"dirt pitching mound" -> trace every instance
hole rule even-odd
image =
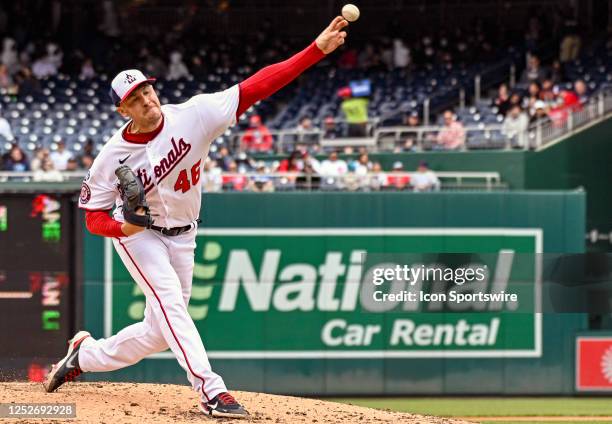
[[[334,423],[340,424],[353,423],[462,423],[463,421],[378,410],[312,399],[244,392],[233,392],[234,396],[242,403],[251,414],[250,418],[246,420],[215,419],[204,416],[197,408],[197,396],[188,386],[131,383],[77,383],[67,384],[54,393],[46,393],[40,383],[0,383],[0,403],[76,403],[77,419],[47,420],[43,422],[112,424],[135,423],[141,424],[158,423],[244,422],[261,423],[317,423],[321,424]],[[11,423],[42,422],[42,420],[16,420],[10,419]]]

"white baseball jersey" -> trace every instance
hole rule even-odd
[[[182,104],[161,106],[163,117],[163,123],[160,131],[153,139],[145,143],[131,142],[124,138],[124,131],[128,124],[119,129],[105,145],[95,160],[83,184],[78,207],[88,210],[109,210],[116,206],[113,216],[117,220],[123,222],[121,207],[122,202],[118,189],[118,180],[114,172],[116,168],[123,164],[127,165],[138,175],[144,186],[147,199],[155,225],[168,228],[188,225],[199,217],[201,202],[201,171],[204,160],[207,156],[211,142],[221,135],[228,127],[234,124],[239,100],[239,89],[236,85],[224,91],[211,94],[199,94]]]

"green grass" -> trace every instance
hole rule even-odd
[[[479,421],[479,423],[484,424],[610,424],[612,421],[535,421],[531,422],[527,421]]]
[[[328,400],[379,409],[387,409],[400,412],[406,412],[430,415],[451,417],[456,416],[591,416],[612,416],[612,399],[608,398],[488,398],[466,397],[464,398],[334,398]]]

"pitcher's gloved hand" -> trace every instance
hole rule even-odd
[[[146,201],[144,188],[140,180],[127,165],[123,165],[114,170],[119,182],[119,188],[123,204],[122,208],[125,221],[130,224],[145,228],[150,228],[153,223],[148,205]]]

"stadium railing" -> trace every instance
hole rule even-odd
[[[544,119],[529,126],[523,137],[508,137],[503,134],[503,123],[488,124],[483,122],[464,126],[466,143],[458,151],[490,149],[503,150],[520,149],[525,150],[542,148],[558,139],[575,131],[588,124],[596,122],[610,115],[612,111],[612,87],[598,93],[579,108],[573,111],[568,108],[565,113],[560,113],[558,117]],[[270,130],[278,152],[290,152],[294,144],[317,144],[324,148],[367,147],[369,152],[385,151],[392,150],[396,147],[403,148],[402,144],[408,135],[414,140],[413,151],[444,150],[436,144],[436,136],[446,127],[437,125],[411,127],[407,126],[378,127],[373,129],[370,137],[353,138],[345,137],[326,138],[324,130],[301,131],[296,129]],[[235,145],[239,146],[239,141],[245,133],[239,132],[234,134]],[[519,139],[528,140],[520,143]]]
[[[372,173],[361,175],[350,173],[340,176],[323,175],[293,172],[289,173],[259,172],[229,173],[225,172],[202,172],[203,188],[207,192],[230,191],[290,191],[294,190],[313,191],[319,190],[324,191],[351,191],[404,190],[411,191],[414,187],[409,183],[396,185],[395,181],[400,181],[404,177],[412,178],[417,172],[390,172]],[[429,191],[446,190],[471,190],[488,191],[504,189],[508,187],[501,179],[499,172],[435,172],[440,182],[438,186],[431,187]],[[47,184],[73,184],[76,190],[86,175],[85,171],[55,173],[52,180],[44,179],[50,175],[34,172],[0,172],[0,184],[30,184],[34,183]]]
[[[529,147],[537,149],[545,148],[547,146],[563,137],[573,133],[582,127],[592,123],[598,122],[608,117],[612,112],[612,88],[599,93],[583,105],[580,109],[569,113],[556,119],[550,119],[529,128]]]

